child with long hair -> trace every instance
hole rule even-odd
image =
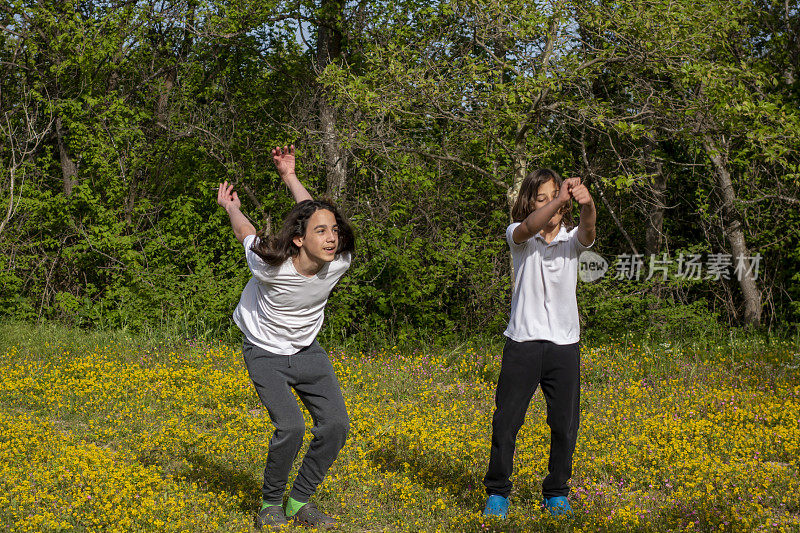
[[[349,419],[338,381],[327,354],[315,339],[323,323],[324,308],[331,291],[350,266],[354,244],[353,233],[347,221],[330,201],[312,199],[295,174],[295,146],[272,149],[273,160],[281,177],[297,203],[287,215],[279,232],[275,236],[257,231],[241,212],[239,196],[227,182],[219,185],[217,203],[227,211],[237,240],[242,244],[251,275],[232,318],[244,334],[243,353],[250,379],[275,428],[270,441],[263,478],[262,505],[255,518],[256,528],[286,526],[289,519],[298,524],[321,528],[335,527],[336,520],[320,511],[310,499],[344,445],[349,429]],[[301,447],[305,431],[304,417],[292,391],[293,389],[313,418],[313,439],[304,457],[284,508],[283,497],[292,465]]]
[[[594,244],[596,212],[592,197],[578,177],[564,180],[552,169],[537,169],[524,179],[512,211],[512,221],[505,233],[513,258],[514,282],[510,317],[495,398],[489,466],[484,481],[487,497],[484,515],[506,518],[508,511],[516,438],[537,385],[541,387],[547,406],[547,423],[552,431],[548,472],[542,484],[543,507],[554,515],[570,513],[568,480],[572,474],[572,458],[576,443],[579,423],[579,340],[580,332],[576,293],[579,254]],[[573,198],[581,207],[580,224],[572,229],[571,208]]]

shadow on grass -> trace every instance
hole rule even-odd
[[[198,454],[188,454],[185,458],[192,468],[180,473],[181,477],[188,481],[197,483],[201,489],[217,492],[225,492],[238,499],[240,511],[251,512],[260,505],[260,486],[250,472],[244,472],[232,466]]]
[[[238,503],[238,508],[245,513],[252,513],[260,504],[260,484],[249,471],[243,471],[234,465],[188,451],[178,456],[171,456],[167,457],[156,454],[139,457],[139,462],[148,466],[154,465],[164,468],[165,472],[176,480],[196,483],[200,490],[217,493],[226,493],[233,497]]]
[[[485,490],[482,480],[489,463],[468,462],[473,458],[465,458],[459,461],[433,450],[426,450],[422,452],[414,452],[412,448],[399,440],[386,447],[370,451],[369,458],[381,471],[399,473],[430,490],[443,489],[456,498],[459,504],[471,509],[482,508],[485,500]],[[514,485],[514,498],[519,501],[534,502],[537,506],[541,499],[540,479],[532,483],[519,480]]]
[[[393,472],[400,473],[409,479],[431,490],[443,489],[456,498],[459,504],[472,509],[477,505],[482,505],[483,493],[482,476],[468,469],[462,464],[455,464],[448,458],[437,453],[430,453],[420,454],[409,452],[409,448],[403,448],[400,442],[393,446],[373,450],[369,455],[369,459],[384,472]]]
[[[554,520],[538,511],[541,494],[538,490],[538,484],[522,484],[514,489],[512,509],[515,514],[504,520],[482,517],[478,514],[483,508],[486,498],[482,481],[486,465],[468,462],[472,458],[465,458],[462,462],[427,449],[424,453],[411,452],[402,442],[396,442],[387,447],[373,450],[369,455],[370,460],[385,473],[391,472],[401,475],[431,491],[442,489],[452,497],[459,508],[458,513],[462,520],[457,527],[457,531],[490,533],[494,532],[519,533],[562,531],[572,531],[576,522]],[[455,523],[451,522],[449,527],[454,527]]]

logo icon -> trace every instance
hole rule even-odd
[[[597,280],[604,276],[609,267],[608,262],[603,257],[596,253],[588,250],[581,253],[579,257],[579,264],[578,275],[583,282],[592,282]]]

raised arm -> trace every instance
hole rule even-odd
[[[572,200],[571,188],[576,182],[580,183],[578,178],[571,178],[564,181],[560,188],[558,196],[539,209],[535,209],[520,225],[516,227],[513,233],[513,239],[515,243],[522,243],[529,239],[541,231],[555,214]]]
[[[217,203],[224,208],[229,216],[234,233],[238,241],[242,243],[247,236],[257,234],[254,226],[249,222],[240,209],[241,203],[237,193],[233,190],[233,186],[226,181],[219,185],[218,192]]]
[[[581,244],[585,246],[589,246],[594,243],[596,235],[595,225],[596,221],[596,209],[592,198],[586,186],[582,184],[572,187],[571,194],[581,207],[580,218],[578,229],[578,239]]]
[[[289,189],[296,203],[306,200],[312,200],[312,197],[298,179],[295,172],[295,148],[293,144],[289,146],[277,147],[272,150],[273,161],[280,176]]]

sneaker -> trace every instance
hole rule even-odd
[[[509,499],[500,495],[492,494],[487,499],[485,508],[483,512],[483,516],[495,516],[504,519],[507,517],[509,505]]]
[[[309,527],[314,527],[322,529],[330,529],[337,526],[337,521],[333,518],[318,510],[316,506],[313,502],[309,502],[301,507],[299,511],[294,515],[290,519],[299,525]]]
[[[255,527],[258,531],[264,527],[276,529],[289,525],[281,505],[272,505],[263,508],[258,512],[255,518]]]
[[[542,506],[546,510],[553,516],[572,515],[572,510],[570,504],[565,496],[557,496],[553,497],[547,497],[543,499]]]

